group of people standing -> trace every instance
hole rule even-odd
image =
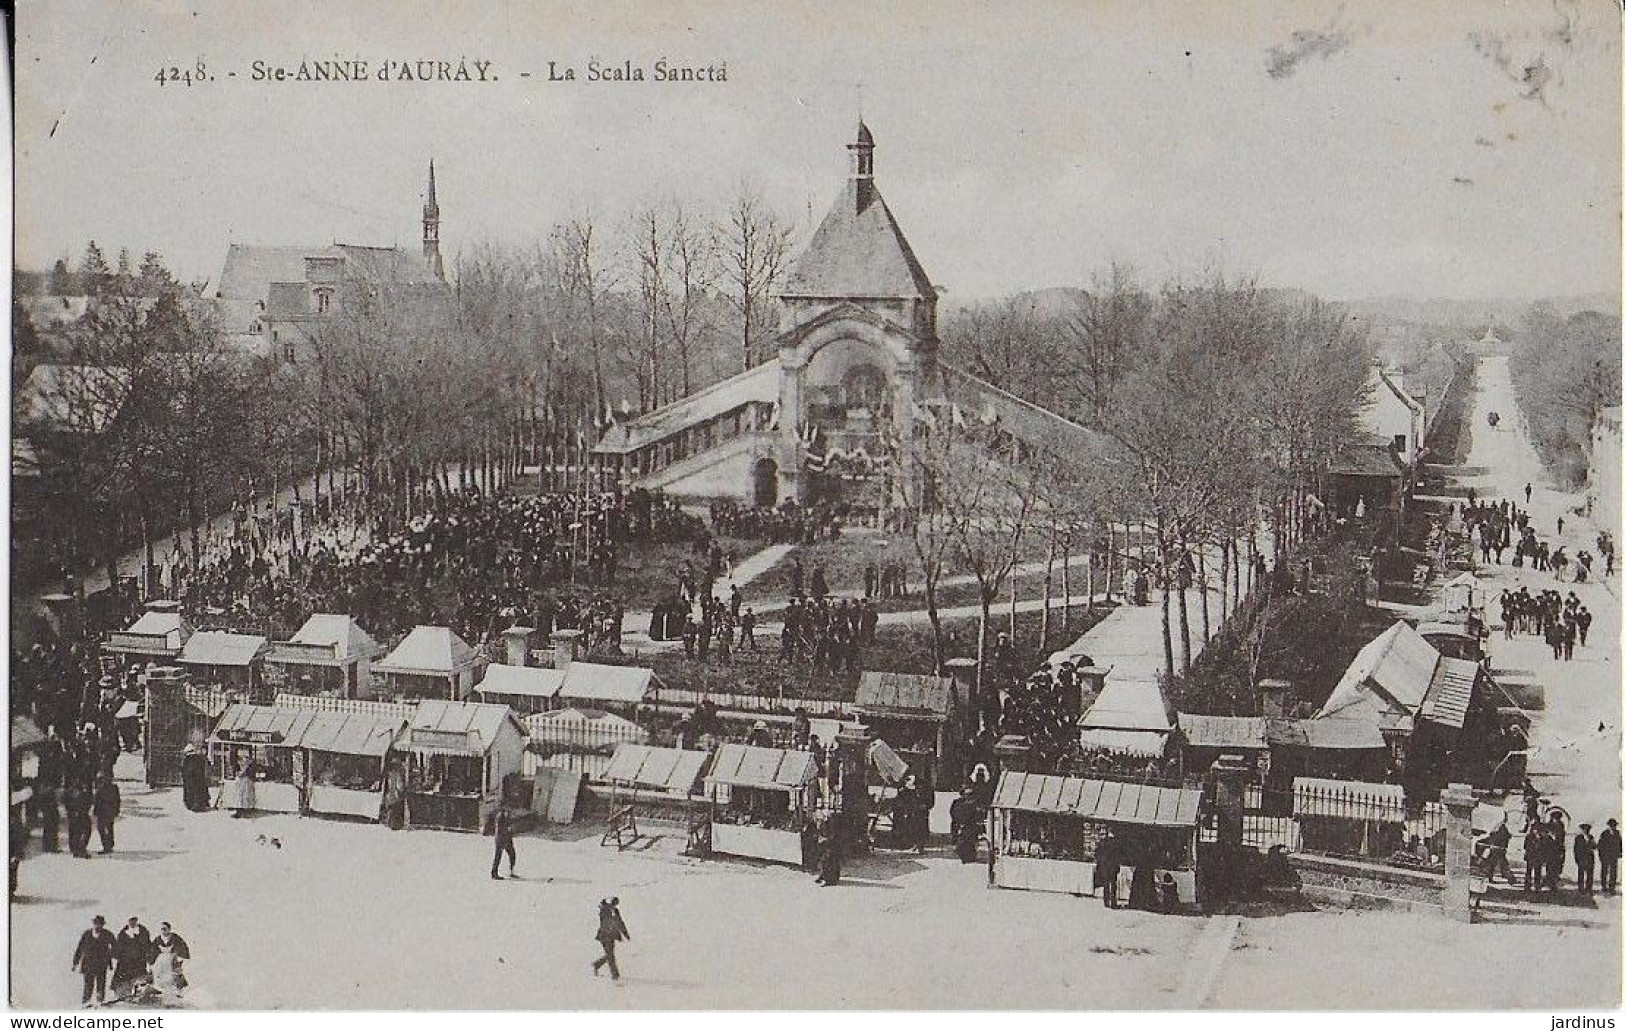
[[[1552,650],[1555,660],[1572,660],[1576,642],[1584,647],[1594,616],[1572,590],[1565,596],[1553,588],[1533,593],[1521,585],[1517,590],[1503,589],[1500,598],[1504,637],[1511,640],[1516,633],[1528,633],[1541,637]]]
[[[135,915],[115,934],[107,930],[105,917],[96,914],[90,928],[81,933],[72,958],[72,969],[83,977],[82,1004],[106,1005],[110,974],[114,1001],[124,1001],[149,990],[162,998],[179,998],[187,985],[183,965],[192,957],[187,943],[166,921],[154,937]]]
[[[1622,840],[1617,820],[1611,818],[1602,832],[1594,837],[1592,824],[1582,822],[1570,842],[1563,811],[1555,806],[1549,808],[1544,818],[1539,817],[1537,801],[1528,806],[1523,846],[1524,856],[1524,890],[1530,894],[1558,891],[1569,857],[1574,861],[1576,891],[1589,895],[1595,892],[1599,865],[1604,894],[1617,893]],[[1484,840],[1491,864],[1490,878],[1500,871],[1510,883],[1510,871],[1503,857],[1511,834],[1503,826]]]

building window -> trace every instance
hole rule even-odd
[[[331,308],[331,291],[325,289],[316,291],[317,314],[325,314],[329,312]]]
[[[1393,440],[1394,446],[1398,451],[1403,452],[1406,450],[1406,443],[1407,437],[1403,434],[1395,434]]]

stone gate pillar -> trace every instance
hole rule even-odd
[[[1441,795],[1440,800],[1447,810],[1445,854],[1445,886],[1441,901],[1446,918],[1460,922],[1472,923],[1471,882],[1472,835],[1471,820],[1477,801],[1470,784],[1453,783]]]
[[[848,724],[841,727],[837,734],[837,753],[840,766],[840,818],[845,827],[845,840],[849,853],[867,852],[869,846],[868,833],[870,812],[869,781],[869,749],[874,737],[871,729],[862,724]]]

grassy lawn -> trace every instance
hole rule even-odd
[[[706,556],[696,551],[693,543],[668,543],[632,542],[622,547],[618,556],[616,584],[603,588],[620,599],[629,611],[648,611],[659,601],[676,594],[682,565],[686,561],[697,574],[705,568]],[[752,554],[762,547],[756,542],[723,538],[719,540],[725,554],[731,552],[736,562]]]

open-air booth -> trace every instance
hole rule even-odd
[[[209,761],[218,780],[230,792],[230,785],[251,762],[254,770],[253,807],[255,811],[298,813],[303,809],[303,784],[306,776],[305,759],[299,744],[316,713],[311,711],[238,703],[229,706],[221,716],[208,740]]]
[[[957,787],[958,743],[961,733],[961,719],[955,683],[950,677],[901,673],[866,671],[861,676],[852,710],[868,726],[875,737],[884,741],[930,789]]]
[[[408,827],[482,832],[503,800],[507,778],[519,775],[526,739],[525,729],[507,706],[428,699],[419,703],[397,744],[399,777],[403,782],[399,795],[405,807],[400,817]]]
[[[805,862],[804,835],[818,800],[818,777],[811,752],[758,747],[729,743],[717,748],[705,785],[711,810],[711,851],[802,866]]]
[[[1165,872],[1172,875],[1182,905],[1197,902],[1196,842],[1202,790],[1007,771],[1001,775],[989,813],[990,879],[997,887],[1060,892],[1078,895],[1093,894],[1098,851],[1109,832],[1117,842],[1117,861],[1131,875],[1146,866],[1157,880]]]
[[[391,747],[407,721],[402,717],[383,714],[316,711],[301,740],[306,770],[306,810],[316,813],[381,819],[387,781],[386,761]]]

